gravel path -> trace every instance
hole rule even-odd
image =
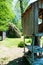
[[[4,46],[0,46],[0,57],[1,61],[0,59],[0,65],[4,65],[2,64],[7,65],[24,65],[24,62],[22,56],[24,55],[24,51],[23,48],[17,48],[11,47],[13,48],[8,48]],[[12,61],[13,64],[11,64]]]
[[[17,48],[11,47],[13,48],[9,48],[2,46],[0,48],[0,58],[9,57],[12,59],[14,56],[14,60],[15,59],[19,57],[22,57],[24,53],[23,52],[23,48]]]

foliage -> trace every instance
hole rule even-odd
[[[16,18],[12,20],[12,23],[15,24],[18,29],[22,32],[22,26],[20,18],[18,21]]]
[[[9,27],[7,32],[7,36],[10,38],[20,38],[21,36],[20,31],[13,23],[9,23]]]
[[[6,38],[5,40],[1,41],[0,40],[0,45],[3,45],[9,48],[14,47],[18,47],[18,45],[21,41],[23,39],[19,38]]]
[[[10,3],[6,0],[0,0],[0,31],[6,31],[8,28],[8,22],[11,21],[14,17],[14,16],[10,7]]]
[[[32,40],[30,39],[26,42],[28,43],[32,43]]]
[[[23,40],[22,38],[6,38],[5,40],[1,41],[0,42],[0,46],[3,45],[10,48],[13,47],[19,47],[17,46],[21,43],[22,44],[23,43],[24,45]],[[30,39],[26,39],[26,42],[28,45],[27,41]]]
[[[22,47],[20,48],[24,47],[24,44],[22,40],[18,45],[18,47]]]
[[[18,21],[16,25],[21,32],[22,32],[22,26],[21,21]]]
[[[24,11],[25,11],[28,6],[28,2],[31,0],[23,0],[22,3],[23,1],[23,5]]]
[[[14,11],[16,16],[14,20],[13,21],[16,26],[21,30],[19,31],[22,31],[22,27],[21,22],[22,24],[21,19],[21,15],[20,4],[19,0],[18,0],[15,6]],[[25,8],[26,9],[28,4],[28,0],[23,0],[22,3],[23,1],[23,6],[25,12]]]
[[[16,14],[19,13],[18,15],[20,16],[21,12],[20,7],[20,2],[18,0],[15,6],[15,12]],[[26,8],[27,8],[29,0],[28,2],[28,0],[24,0],[22,1],[24,10],[24,12]]]

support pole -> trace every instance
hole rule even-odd
[[[22,20],[22,15],[24,10],[23,9],[23,5],[22,1],[24,0],[18,0],[20,1],[20,5],[21,13],[21,22]],[[24,43],[24,55],[25,53],[25,35],[23,33],[24,37],[23,36]]]
[[[42,24],[43,22],[43,11],[42,13]]]
[[[34,59],[34,43],[35,37],[33,33],[32,40],[32,65],[33,65]]]
[[[24,56],[25,54],[25,35],[24,37]]]

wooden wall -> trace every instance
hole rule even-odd
[[[39,2],[33,2],[35,3],[31,4],[23,14],[22,16],[22,20],[23,32],[24,35],[29,36],[29,35],[32,36],[30,35],[35,34],[39,32],[38,29],[38,20],[39,10],[41,7],[43,8],[43,0],[42,1],[40,0],[39,1]],[[39,8],[38,7],[38,3],[39,3]],[[42,5],[41,6],[41,4],[42,4]]]
[[[39,0],[39,8],[43,8],[43,0]]]
[[[23,24],[23,32],[25,35],[30,35],[33,34],[33,31],[32,30],[33,30],[33,25],[32,24],[33,24],[33,21],[32,21],[32,11],[31,11],[31,7],[29,8],[29,11],[26,12],[24,15],[22,19],[23,19],[22,25]],[[30,11],[30,12],[29,11]]]
[[[27,11],[23,14],[22,18],[23,22],[22,21],[23,29],[23,33],[28,36],[29,34],[30,36],[34,33],[37,33],[37,28],[38,30],[37,26],[38,18],[38,10],[36,9],[38,9],[36,4],[37,4],[37,2],[31,5]],[[36,7],[36,8],[35,9],[35,7]]]

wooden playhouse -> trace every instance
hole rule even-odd
[[[29,64],[36,65],[43,65],[43,48],[40,47],[40,45],[36,45],[35,47],[35,37],[39,37],[43,36],[43,0],[30,0],[29,3],[29,5],[25,12],[22,14],[22,24],[24,37],[24,54],[26,58],[27,59],[29,59],[27,60],[31,63]],[[28,36],[32,38],[32,44],[31,45],[27,45],[26,47],[28,48],[28,53],[25,53],[25,40],[25,36]],[[37,44],[38,44],[38,43],[37,42]]]

